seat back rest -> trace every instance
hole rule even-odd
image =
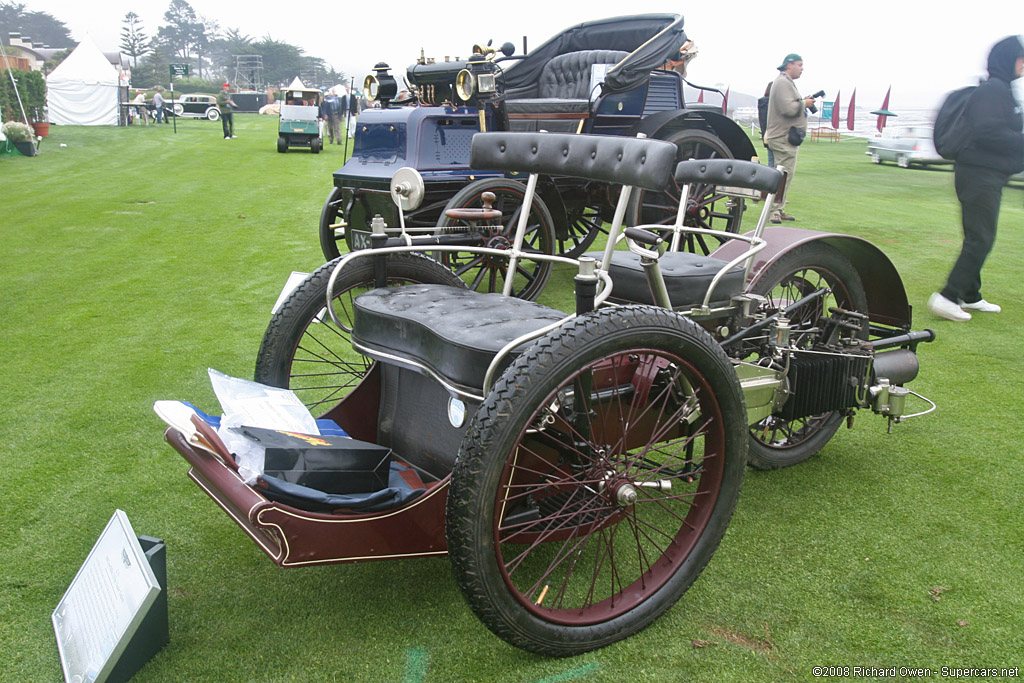
[[[676,158],[676,146],[666,141],[618,136],[578,135],[574,134],[518,132],[492,132],[475,134],[471,142],[470,167],[478,169],[570,176],[640,187],[651,190],[662,190],[667,187]]]
[[[538,94],[539,98],[580,99],[589,99],[590,95],[592,66],[596,64],[616,64],[629,55],[629,52],[614,50],[582,50],[559,55],[553,58],[543,67],[540,76]]]
[[[753,162],[731,159],[683,160],[676,166],[675,179],[680,185],[692,183],[704,183],[748,188],[775,194],[784,175],[776,169]]]

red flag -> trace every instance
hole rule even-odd
[[[877,120],[876,126],[879,133],[881,133],[886,124],[887,115],[879,114]],[[889,102],[891,91],[891,86],[890,86],[881,107],[881,111],[887,111],[889,106]]]
[[[851,98],[848,109],[847,118],[847,127],[850,132],[854,130],[855,102],[856,89],[855,89]]]
[[[704,90],[700,90],[699,92],[699,96],[697,102],[699,103],[703,103]]]
[[[727,86],[727,90],[724,97],[722,105],[722,114],[727,116],[727,111],[729,95],[730,90]]]
[[[839,126],[839,122],[840,92],[837,91],[836,97],[832,107],[832,111],[831,124],[834,130],[838,130]]]

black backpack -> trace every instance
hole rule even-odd
[[[967,105],[978,86],[969,86],[951,92],[946,98],[939,110],[935,121],[933,137],[935,147],[940,156],[949,160],[955,160],[964,149],[970,144],[973,134],[972,126],[966,116]]]
[[[757,100],[758,117],[759,125],[761,132],[761,136],[763,141],[767,125],[768,110],[769,100],[769,96],[763,96]]]

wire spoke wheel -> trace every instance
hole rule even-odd
[[[819,322],[834,307],[866,313],[868,309],[863,284],[857,271],[844,255],[829,245],[812,241],[786,253],[767,269],[752,287],[752,292],[764,296],[766,300],[759,308],[759,312],[770,315],[823,288],[830,289],[828,293],[796,311],[790,319],[792,343],[798,348],[809,348],[815,340]],[[814,455],[832,438],[842,422],[841,410],[790,420],[773,415],[750,427],[751,441],[748,454],[749,464],[758,469],[774,469],[799,463]],[[766,359],[769,353],[761,340],[751,339],[741,355],[756,361],[759,357]]]
[[[694,183],[689,186],[688,199],[683,222],[684,226],[735,233],[739,231],[745,206],[742,199],[724,195],[717,186],[704,183]],[[627,214],[629,225],[663,225],[669,228],[676,222],[682,192],[681,188],[674,180],[667,191],[636,190],[631,198]],[[677,145],[677,160],[733,158],[733,154],[720,138],[707,131],[692,129],[684,129],[669,135],[666,140]],[[684,235],[679,246],[680,250],[694,253],[709,254],[720,246],[725,240],[705,235]],[[666,239],[670,239],[670,233],[666,230]]]
[[[493,208],[502,212],[501,225],[471,227],[442,215],[439,225],[439,233],[461,233],[478,234],[481,246],[503,250],[511,248],[523,208],[526,187],[517,182],[498,178],[480,180],[464,187],[448,203],[444,210],[483,207],[482,195],[486,192],[495,193]],[[435,252],[435,257],[459,276],[473,291],[488,292],[502,292],[507,276],[513,279],[512,293],[515,297],[531,300],[536,298],[543,289],[551,270],[551,262],[521,259],[513,273],[508,274],[509,258],[469,252]],[[548,209],[539,196],[535,196],[524,234],[523,251],[551,255],[555,249],[554,222]]]
[[[336,280],[334,290],[334,310],[343,327],[336,326],[325,309],[327,288],[331,274],[338,263],[337,259],[321,266],[293,291],[272,318],[262,340],[256,363],[255,380],[262,383],[293,390],[314,415],[322,414],[354,390],[369,371],[373,362],[355,351],[351,346],[352,302],[356,296],[374,288],[373,262],[369,257],[348,263]],[[388,287],[412,284],[442,284],[464,288],[463,283],[440,264],[420,254],[394,254],[388,257]]]
[[[743,470],[744,419],[737,380],[719,347],[697,325],[655,308],[626,307],[577,319],[539,341],[505,373],[474,419],[456,465],[449,502],[449,550],[459,583],[474,610],[495,633],[516,645],[547,654],[570,655],[599,647],[637,632],[670,607],[699,575],[721,538],[736,501]]]

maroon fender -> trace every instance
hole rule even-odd
[[[889,258],[878,248],[863,238],[843,234],[785,227],[767,227],[763,235],[767,246],[755,255],[747,288],[753,285],[770,265],[786,253],[803,244],[814,241],[821,241],[837,249],[848,258],[861,277],[865,290],[871,321],[904,329],[910,329],[912,316],[911,310],[901,278]],[[739,240],[731,240],[710,255],[716,258],[728,261],[742,254],[748,244]]]

